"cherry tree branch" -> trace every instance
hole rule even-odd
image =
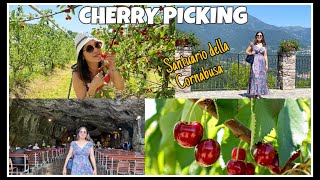
[[[234,119],[231,119],[223,123],[224,125],[230,129],[235,136],[235,137],[248,143],[249,145],[251,142],[251,130],[244,125],[239,121]],[[204,109],[207,107],[207,112],[213,116],[213,117],[218,118],[216,108],[214,103],[212,99],[207,99],[203,101],[198,103],[198,106]],[[295,163],[291,162],[290,161],[287,165],[287,169],[291,169],[294,167]],[[194,103],[197,102],[198,99],[191,99]]]
[[[224,121],[224,125],[230,129],[235,136],[236,137],[250,144],[251,140],[251,130],[249,129],[239,121],[235,119],[231,119],[225,122]],[[212,99],[206,99],[206,100],[199,103],[198,106],[204,109],[205,109],[205,106],[207,106],[207,112],[213,116],[213,117],[218,118],[218,117],[215,105]],[[191,100],[195,103],[198,99],[193,99]]]
[[[58,14],[63,13],[67,13],[65,11],[66,9],[59,11],[51,14],[45,15],[38,17],[28,19],[15,21],[9,21],[12,22],[25,22],[34,20],[43,18],[47,17],[51,17]],[[80,6],[81,5],[76,5],[71,8],[74,9]]]

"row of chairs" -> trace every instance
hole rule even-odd
[[[11,168],[10,162],[12,163],[12,167],[16,167],[18,169],[17,172],[12,170],[13,171],[9,171],[9,174],[21,174],[25,173],[28,174],[30,173],[30,169],[34,170],[48,163],[50,163],[58,159],[63,158],[63,156],[66,152],[66,148],[61,148],[55,149],[51,148],[49,149],[44,149],[25,151],[25,153],[23,154],[9,154],[9,169],[13,169],[15,168]],[[12,158],[23,158],[23,164],[15,164],[12,160]],[[22,167],[20,171],[18,167]]]
[[[136,152],[134,152],[118,149],[99,149],[95,151],[95,152],[97,160],[97,164],[102,168],[104,173],[108,175],[108,174],[112,175],[116,174],[117,175],[125,174],[130,175],[144,175],[144,167],[145,163],[144,158],[145,160],[144,155]]]

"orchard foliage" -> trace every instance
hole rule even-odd
[[[173,18],[169,25],[163,25],[163,6],[161,6],[154,20],[155,24],[116,24],[102,25],[92,29],[91,34],[104,42],[103,53],[108,53],[112,52],[116,54],[116,64],[125,81],[125,90],[119,92],[112,89],[112,86],[106,86],[96,93],[96,97],[120,97],[125,98],[132,97],[167,98],[174,97],[175,89],[175,73],[169,74],[166,71],[166,67],[162,61],[165,58],[169,58],[172,63],[174,60],[174,55],[176,46],[196,46],[200,41],[194,37],[194,34],[190,33],[175,32],[175,23]],[[80,7],[79,5],[58,5],[59,11],[54,13],[51,9],[42,11],[43,15],[39,16],[32,14],[25,14],[21,6],[16,10],[10,11],[10,92],[16,88],[23,87],[35,74],[47,75],[54,67],[63,66],[71,60],[75,60],[75,50],[73,40],[75,34],[71,32],[71,37],[66,33],[52,26],[50,22],[56,14],[64,13],[66,22],[76,17],[74,9]],[[34,24],[27,23],[33,19],[39,19],[38,23]],[[184,41],[182,43],[175,43]]]
[[[156,99],[156,113],[145,122],[146,136],[145,141],[146,161],[145,174],[184,174],[207,175],[224,175],[242,173],[253,174],[252,169],[255,175],[288,174],[310,174],[311,170],[311,120],[310,99],[213,99],[216,115],[213,115],[213,110],[204,111],[203,106],[194,105],[193,101],[185,99],[168,99],[166,100]],[[194,140],[191,146],[184,147],[180,145],[183,139],[183,144],[188,144],[186,136],[189,132],[183,132],[182,128],[177,132],[175,125],[182,121],[189,121],[190,118],[190,124],[201,123],[204,133],[202,140],[207,139],[212,139],[220,144],[220,155],[218,160],[207,168],[197,161],[198,156],[195,156]],[[274,149],[272,156],[269,156],[263,148],[259,150],[261,143],[269,143]],[[260,162],[264,159],[274,159],[271,165],[270,160],[262,166],[257,164],[256,160]],[[236,148],[241,148],[245,150],[245,154],[241,152],[236,156],[234,150]],[[246,132],[249,139],[245,140],[242,135],[236,134],[238,132]],[[235,121],[238,126],[231,127],[229,121]],[[177,141],[177,133],[180,133],[180,140]],[[227,172],[228,161],[230,168]],[[234,168],[239,165],[240,168]]]
[[[37,24],[28,23],[29,18],[30,20],[38,17],[32,14],[25,14],[21,5],[15,10],[10,11],[9,37],[9,52],[10,92],[14,92],[19,88],[24,88],[27,82],[29,82],[35,75],[47,75],[56,67],[64,67],[70,60],[75,59],[75,52],[73,38],[66,34],[66,33],[51,26],[47,18],[40,18]],[[52,10],[44,11],[45,14],[51,14]]]

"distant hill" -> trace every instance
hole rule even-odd
[[[248,23],[242,25],[234,24],[208,24],[204,25],[186,24],[176,24],[176,29],[187,33],[194,32],[196,37],[200,39],[201,44],[207,46],[208,41],[213,43],[215,39],[220,38],[222,42],[227,42],[231,50],[228,52],[235,53],[243,53],[253,39],[256,32],[261,31],[264,33],[266,41],[269,54],[276,54],[278,49],[279,44],[281,40],[290,39],[296,39],[299,41],[301,49],[297,54],[306,54],[310,53],[311,48],[311,28],[306,28],[294,26],[286,27],[279,27],[265,23],[258,19],[250,15],[248,17]]]

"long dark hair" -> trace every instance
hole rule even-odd
[[[81,80],[87,83],[90,83],[92,79],[90,77],[90,73],[89,68],[87,62],[84,57],[83,52],[83,48],[79,51],[78,60],[77,58],[77,62],[73,67],[72,65],[73,72],[78,72]],[[102,62],[99,62],[98,68],[102,66]]]
[[[257,44],[258,43],[257,36],[260,32],[262,34],[262,38],[261,43],[264,45],[262,46],[266,46],[266,43],[263,32],[259,31],[255,34],[255,36],[253,42],[255,44]]]

